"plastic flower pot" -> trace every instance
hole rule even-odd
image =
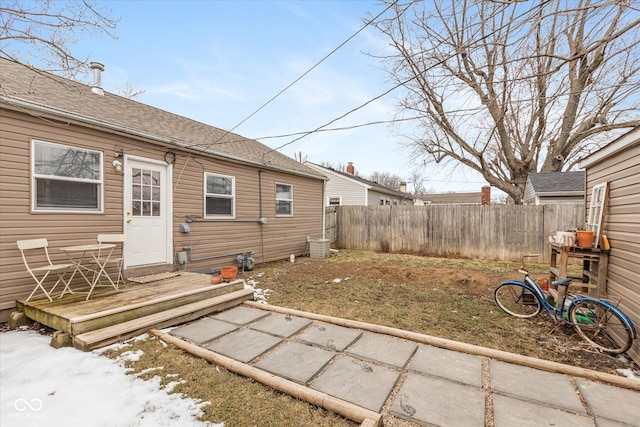
[[[228,281],[235,280],[237,276],[238,272],[238,268],[236,267],[225,267],[220,269],[220,271],[222,278],[226,281]]]

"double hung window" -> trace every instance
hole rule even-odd
[[[293,216],[293,189],[292,185],[279,183],[276,183],[276,216]]]
[[[233,218],[235,215],[235,177],[205,173],[205,216],[211,218]]]
[[[102,152],[35,140],[32,143],[32,205],[33,211],[54,212],[102,212],[103,184],[103,167]]]

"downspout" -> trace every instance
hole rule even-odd
[[[326,200],[326,186],[328,181],[327,180],[323,180],[322,195],[322,201],[323,199],[322,208],[322,229],[323,233],[322,234],[322,238],[325,239],[326,237],[326,208],[328,205],[328,200]]]
[[[263,228],[265,223],[263,215],[262,196],[262,176],[263,170],[259,168],[258,172],[259,176],[259,213],[261,221],[260,222],[260,228],[261,250],[261,254],[262,262],[265,263],[264,240],[264,232]]]

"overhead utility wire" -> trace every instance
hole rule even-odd
[[[402,81],[381,94],[371,99],[336,118],[322,125],[311,131],[306,132],[302,135],[290,141],[264,153],[262,157],[264,162],[265,156],[271,153],[294,143],[313,133],[319,132],[324,128],[363,108],[372,102],[385,96],[391,92],[417,78],[419,76],[413,76],[403,81]],[[455,53],[441,60],[430,66],[422,72],[426,72],[454,57]],[[509,24],[504,24],[503,26],[479,38],[476,42],[487,38]],[[531,10],[527,10],[513,19],[518,19],[531,12]],[[552,0],[543,0],[537,7],[542,7]]]
[[[204,151],[210,148],[217,143],[227,135],[232,132],[256,114],[290,88],[312,71],[341,48],[355,37],[367,27],[375,21],[398,2],[400,0],[396,0],[372,19],[367,22],[363,25],[353,34],[344,41],[321,59],[291,83],[281,90],[244,119],[229,130],[228,130],[216,140],[203,148],[201,149]]]

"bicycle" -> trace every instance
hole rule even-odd
[[[556,323],[573,326],[580,337],[601,350],[610,353],[618,354],[627,351],[636,337],[636,330],[631,320],[617,305],[607,300],[588,296],[570,294],[567,290],[573,279],[569,278],[552,281],[552,285],[566,287],[564,292],[558,292],[563,295],[562,300],[557,302],[557,306],[552,305],[548,300],[546,294],[531,276],[525,266],[525,258],[538,257],[537,253],[522,256],[521,268],[517,271],[524,275],[524,280],[510,280],[504,281],[494,290],[494,298],[499,307],[510,315],[521,318],[531,318],[539,314],[543,308],[553,318]]]

